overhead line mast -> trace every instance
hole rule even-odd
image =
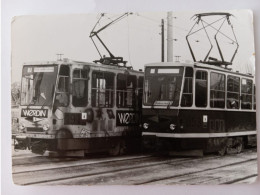
[[[167,12],[167,62],[173,62],[173,27],[172,12]]]
[[[161,44],[161,51],[162,49],[161,54],[161,59],[162,57],[161,61],[164,62],[164,19],[162,19],[161,22],[161,42],[162,46]]]

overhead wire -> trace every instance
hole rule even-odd
[[[157,26],[161,26],[161,21],[147,16],[145,16],[139,13],[135,13],[136,16],[139,17],[143,18],[157,24],[159,25]],[[129,25],[129,21],[127,17],[127,24],[128,42],[128,50],[129,62],[132,67],[131,57],[130,46],[130,39],[129,34],[130,36]],[[174,32],[180,36],[183,36],[183,34],[179,32],[179,30],[185,32],[189,32],[189,30],[180,26],[176,25],[169,25],[172,27],[176,29],[178,29]],[[197,38],[191,37],[190,39],[195,42],[199,42],[201,47],[206,48],[205,44],[206,45],[208,45],[203,39],[199,38]],[[221,34],[231,41],[233,41],[229,44],[233,44],[237,42],[237,38],[235,36],[235,40],[234,40],[220,31],[218,32]],[[197,33],[196,36],[205,37],[205,35],[200,34],[202,33]],[[105,15],[106,19],[111,20],[109,21],[113,20],[109,16]],[[219,40],[221,42],[226,44],[230,42]],[[206,28],[209,24],[209,23],[205,22],[208,25],[204,27]],[[183,20],[180,18],[178,18],[178,20]],[[164,29],[165,32],[168,29]],[[172,17],[175,18],[176,20],[176,17]],[[215,28],[213,27],[212,27],[213,29]],[[194,33],[193,31],[192,35]],[[177,41],[179,39],[178,37]],[[167,37],[166,38],[167,40]]]
[[[219,33],[221,36],[219,40],[218,39],[219,43],[221,43],[226,45],[230,45],[227,47],[235,47],[235,44],[238,44],[237,38],[234,32],[233,26],[231,24],[232,29],[232,33],[224,34],[223,32],[219,31]],[[190,37],[191,41],[199,43],[201,48],[208,48],[208,42],[203,39],[201,39],[205,37],[205,34],[197,33],[194,37]],[[183,37],[183,33],[181,32],[189,32],[189,30],[181,26],[177,25],[170,25],[177,30],[173,32],[181,37]],[[161,21],[147,16],[145,16],[139,13],[134,14],[138,17],[140,17],[156,24],[160,27]],[[178,17],[177,20],[182,21],[184,20],[180,17]],[[241,64],[237,64],[236,66],[240,66],[239,69],[242,69],[242,67]],[[205,21],[206,27],[210,22],[209,23]],[[178,40],[183,40],[180,38],[178,38]],[[167,31],[167,29],[164,29],[164,31]],[[214,27],[210,27],[213,29],[214,29]],[[164,20],[167,18],[163,18]],[[129,27],[128,25],[128,29],[129,31]],[[173,17],[173,18],[177,19],[174,17]],[[210,35],[212,33],[211,31]],[[244,70],[245,68],[245,67],[243,68]],[[186,22],[185,20],[184,22]],[[234,39],[233,37],[234,35]],[[216,31],[216,28],[215,29]],[[166,38],[167,40],[167,37]],[[130,52],[130,49],[129,50]]]

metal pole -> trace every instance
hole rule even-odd
[[[172,12],[167,12],[167,62],[173,62],[173,23]]]
[[[162,54],[161,52],[161,57],[162,57],[161,61],[164,62],[164,19],[162,19],[161,28],[161,40],[162,44],[161,48],[162,46],[161,50]]]

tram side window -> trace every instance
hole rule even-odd
[[[254,104],[253,107],[255,111],[256,109],[256,88],[254,84]]]
[[[215,108],[225,108],[225,75],[223,74],[215,73],[211,73],[210,84],[210,107]]]
[[[88,101],[88,70],[76,69],[73,71],[73,75],[72,90],[73,88],[72,97],[72,102],[73,106],[78,107],[83,107],[87,105]]]
[[[114,93],[114,75],[113,73],[105,72],[100,72],[94,71],[92,74],[92,106],[95,107],[113,107],[113,103],[114,99],[113,97]]]
[[[118,74],[117,77],[117,107],[134,107],[136,106],[136,102],[135,91],[137,84],[137,80],[136,76],[132,75]]]
[[[198,107],[206,107],[207,105],[207,84],[208,76],[206,71],[198,71],[196,72],[195,95],[195,105]]]
[[[228,75],[227,78],[227,99],[226,104],[227,102],[227,108],[235,109],[239,109],[240,90],[240,78],[238,77]]]
[[[63,107],[68,106],[69,102],[69,82],[70,68],[68,66],[62,65],[61,64],[59,75],[57,91],[55,97],[55,106],[61,106]]]
[[[241,109],[252,109],[252,80],[246,79],[242,79],[241,82]]]
[[[192,106],[193,102],[193,92],[192,94],[193,88],[193,68],[189,67],[187,67],[186,70],[185,75],[184,86],[182,95],[181,104],[182,107],[188,107]]]
[[[141,75],[138,79],[138,107],[141,111],[142,106],[142,102],[143,92],[143,85],[144,77],[142,76]]]

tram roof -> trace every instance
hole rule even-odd
[[[142,73],[142,71],[134,70],[135,69],[130,69],[126,67],[122,66],[111,65],[99,64],[91,62],[75,61],[77,60],[63,59],[65,60],[49,61],[40,61],[26,62],[22,64],[25,65],[33,65],[37,66],[46,65],[55,65],[53,64],[60,65],[62,64],[67,65],[73,64],[78,65],[86,65],[94,67],[104,68],[107,69],[111,69],[116,70],[114,69],[121,70],[126,70],[131,72]]]
[[[174,62],[173,62],[160,62],[156,63],[150,63],[145,65],[145,67],[151,67],[174,66],[192,67],[204,69],[215,70],[217,71],[229,73],[242,76],[251,77],[249,78],[254,78],[254,76],[249,74],[241,73],[230,70],[222,67],[206,64],[197,62],[193,63]]]

